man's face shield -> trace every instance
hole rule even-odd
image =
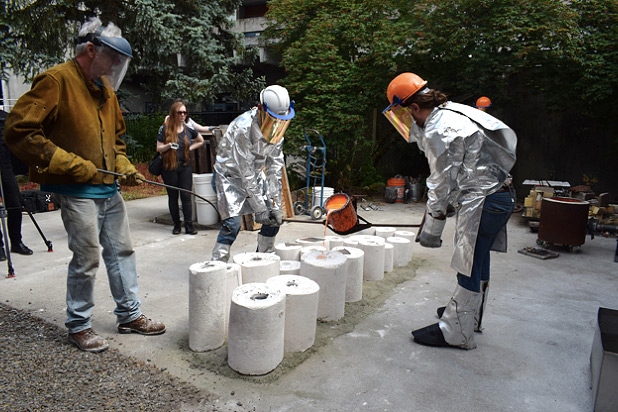
[[[125,55],[117,52],[104,45],[97,47],[97,55],[92,65],[94,70],[93,75],[104,78],[113,90],[117,91],[123,80],[126,74],[131,57]]]
[[[282,141],[286,131],[292,119],[295,115],[294,106],[294,102],[290,102],[290,107],[287,113],[282,115],[275,113],[268,109],[267,105],[261,105],[259,110],[260,128],[264,138],[269,144],[276,144]]]
[[[409,143],[410,135],[410,130],[414,122],[414,121],[410,107],[403,107],[400,99],[395,96],[392,104],[385,109],[382,112],[389,121],[407,142]]]
[[[95,47],[96,53],[92,62],[90,70],[91,76],[95,79],[102,78],[104,82],[115,91],[118,89],[127,71],[129,62],[132,57],[132,50],[128,41],[122,37],[107,37],[99,35],[103,29],[101,27],[97,33],[91,33],[77,39],[77,44],[88,42],[92,42]]]

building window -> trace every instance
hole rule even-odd
[[[263,17],[266,13],[268,9],[266,2],[259,4],[247,5],[241,6],[239,10],[239,19],[243,19]]]

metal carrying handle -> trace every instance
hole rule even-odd
[[[369,222],[357,214],[357,222],[355,226],[350,229],[346,231],[338,231],[328,224],[329,230],[330,229],[337,234],[341,235],[345,235],[352,234],[365,229],[372,227],[420,227],[422,224],[373,224]],[[283,221],[293,223],[305,223],[314,224],[327,225],[327,220],[316,221],[302,220],[284,218]],[[361,220],[365,223],[360,223]]]
[[[187,189],[182,188],[161,183],[144,179],[143,182],[162,187],[185,192],[190,194],[206,202],[212,206],[215,210],[220,221],[221,219],[218,211],[216,206],[208,200],[194,192]],[[112,175],[120,177],[129,177],[128,175],[101,169],[97,169],[97,171],[103,173]]]

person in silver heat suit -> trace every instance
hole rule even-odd
[[[293,105],[285,88],[277,85],[271,85],[260,92],[260,104],[237,117],[228,127],[217,148],[214,182],[216,188],[218,210],[222,221],[222,225],[212,252],[212,259],[227,262],[230,256],[230,249],[240,230],[242,215],[253,213],[255,221],[262,224],[258,239],[257,252],[273,252],[276,235],[284,217],[281,207],[282,176],[284,163],[283,146],[284,133],[295,114]]]
[[[514,192],[508,182],[509,172],[515,163],[517,138],[515,132],[502,122],[488,114],[468,106],[448,101],[443,93],[426,87],[427,82],[414,73],[403,73],[393,79],[386,92],[391,104],[383,113],[408,142],[415,142],[427,158],[431,172],[427,179],[428,197],[423,225],[416,239],[423,247],[441,247],[441,236],[447,217],[456,214],[455,247],[450,266],[457,271],[458,284],[448,306],[438,309],[440,322],[412,332],[416,343],[434,346],[453,346],[468,349],[475,349],[474,331],[479,332],[488,290],[490,273],[489,250],[506,251],[506,225],[514,207]]]

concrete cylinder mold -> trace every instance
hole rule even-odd
[[[299,244],[293,243],[289,243],[280,243],[275,246],[275,253],[283,260],[295,260],[300,261],[300,251],[303,246]]]
[[[227,267],[226,263],[217,261],[198,262],[190,266],[189,293],[189,346],[191,350],[198,352],[216,349],[223,345],[225,338],[225,316]]]
[[[383,238],[374,237],[373,239],[363,239],[359,240],[358,247],[364,251],[364,280],[373,281],[381,280],[384,278],[385,256],[385,242]]]
[[[384,271],[385,273],[389,273],[393,270],[394,266],[394,245],[388,242],[386,243],[385,244],[385,252]]]
[[[354,241],[359,242],[362,240],[373,240],[377,242],[382,242],[383,244],[386,240],[382,237],[373,235],[369,235],[355,234],[357,235],[352,235],[347,238],[351,241]]]
[[[322,320],[329,321],[338,320],[344,316],[345,306],[346,281],[347,273],[347,262],[346,258],[342,253],[333,251],[324,252],[314,251],[301,256],[301,268],[300,275],[306,277],[315,281],[320,287],[318,311],[317,317]]]
[[[345,302],[356,302],[362,300],[363,277],[364,251],[356,247],[346,246],[341,246],[333,249],[333,251],[340,252],[346,257],[347,261],[346,287]]]
[[[327,252],[328,250],[325,246],[321,245],[312,245],[308,246],[304,246],[301,250],[300,252],[301,260],[302,262],[302,256],[309,253],[317,251],[320,252]]]
[[[389,237],[393,236],[396,231],[396,227],[376,227],[375,231],[375,235],[383,238],[386,239]]]
[[[326,241],[326,249],[331,250],[339,246],[343,246],[344,239],[342,237],[336,236],[327,236],[325,237]]]
[[[252,283],[265,283],[268,278],[279,275],[280,259],[276,254],[269,253],[249,252],[237,254],[233,257],[234,262],[240,265],[241,269],[243,284]]]
[[[232,294],[236,287],[242,285],[242,279],[241,268],[239,264],[233,263],[227,263],[226,287],[225,306],[225,332],[227,337],[227,333],[229,325],[229,316],[231,301]]]
[[[326,243],[324,238],[310,237],[308,238],[304,238],[296,239],[295,243],[299,244],[304,247],[307,246],[317,245],[318,246],[322,246]]]
[[[415,233],[411,231],[397,230],[393,236],[406,238],[410,240],[410,241],[412,244],[415,240]]]
[[[240,286],[234,290],[232,297],[228,338],[228,365],[237,372],[246,375],[263,375],[275,369],[283,359],[284,351],[285,305],[286,296],[281,290],[273,288],[264,283],[249,283]]]
[[[410,240],[405,238],[397,237],[389,237],[386,241],[394,246],[393,263],[395,267],[403,267],[407,265],[411,259],[412,251],[412,246]]]
[[[301,265],[300,261],[294,260],[281,260],[280,263],[280,275],[299,275],[300,273],[300,269]]]
[[[294,275],[281,275],[267,279],[267,285],[280,290],[286,294],[285,319],[284,346],[284,352],[302,352],[308,349],[314,344],[317,324],[316,323],[319,298],[319,285],[314,281],[305,277]]]

